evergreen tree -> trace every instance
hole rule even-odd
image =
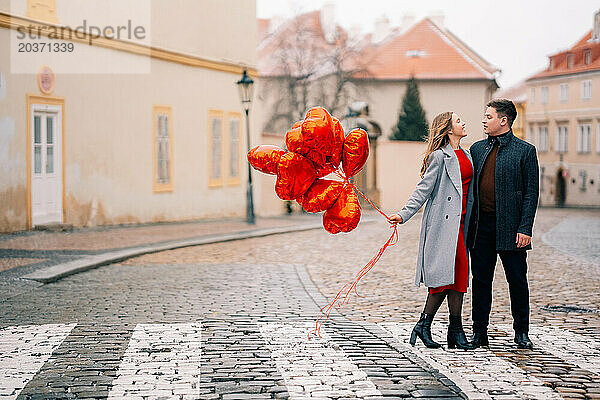
[[[419,91],[416,79],[412,75],[407,84],[407,88],[402,101],[402,105],[396,125],[392,129],[391,140],[420,141],[424,140],[428,133],[428,124],[426,119],[425,112],[421,105]]]

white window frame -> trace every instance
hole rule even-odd
[[[563,103],[568,102],[569,94],[569,87],[568,83],[564,83],[559,85],[559,101]]]
[[[543,86],[540,90],[540,103],[543,104],[548,104],[549,100],[549,90],[547,86]]]
[[[532,124],[530,124],[528,128],[527,135],[527,141],[535,145],[535,132],[534,125]]]
[[[596,138],[596,152],[600,154],[600,123],[597,123]],[[598,182],[600,183],[600,181]],[[600,184],[599,185],[600,188]]]
[[[571,53],[567,55],[567,68],[573,68],[574,64],[574,54]]]
[[[591,55],[591,51],[590,49],[586,49],[584,52],[584,61],[585,65],[587,65],[591,64],[591,59],[592,59]]]
[[[226,132],[226,127],[225,112],[222,110],[216,110],[212,109],[208,111],[208,123],[207,136],[208,144],[207,148],[208,154],[208,167],[207,171],[208,175],[208,184],[209,188],[223,187],[226,173],[225,168],[226,148],[225,150]],[[218,121],[218,126],[215,125]]]
[[[172,107],[164,105],[154,105],[153,110],[153,189],[155,193],[166,192],[173,192],[173,134]],[[161,163],[166,163],[167,173],[167,177],[161,176],[160,167]],[[162,135],[166,132],[166,136]],[[166,158],[160,158],[161,156]]]
[[[557,125],[556,137],[556,141],[555,148],[557,153],[568,153],[568,125],[564,124]]]
[[[226,151],[224,159],[224,167],[226,174],[228,185],[241,185],[242,163],[242,158],[244,157],[242,147],[242,115],[238,112],[227,112],[226,143]]]
[[[590,153],[591,149],[591,123],[583,123],[578,125],[577,151],[579,153],[585,154],[586,153]]]
[[[536,92],[535,87],[532,87],[530,91],[530,97],[529,102],[530,104],[534,104],[535,102],[535,98]]]
[[[590,80],[584,80],[583,82],[582,80],[581,91],[581,96],[582,100],[590,100],[592,96],[592,81]]]
[[[542,126],[538,126],[538,148],[539,152],[547,152],[549,149],[548,131],[548,127],[549,126],[546,125]]]

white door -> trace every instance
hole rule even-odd
[[[31,149],[32,171],[31,188],[32,226],[38,225],[63,222],[62,185],[62,146],[61,107],[46,105],[32,105],[31,114],[32,139]]]

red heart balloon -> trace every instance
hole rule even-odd
[[[316,179],[306,193],[300,196],[297,200],[307,212],[315,213],[327,210],[333,205],[342,191],[343,187],[342,182],[332,180]]]
[[[356,228],[360,220],[361,214],[361,208],[358,199],[351,186],[347,185],[339,196],[333,206],[326,211],[323,215],[323,224],[325,229],[330,233],[335,234],[341,232],[349,232]]]
[[[334,147],[332,152],[328,161],[332,164],[337,168],[342,160],[343,144],[344,146],[345,134],[343,128],[339,120],[333,117],[333,127],[334,143]]]
[[[248,162],[257,170],[269,174],[277,174],[277,165],[282,155],[286,153],[286,151],[276,146],[270,145],[261,145],[250,150],[247,155]]]
[[[301,148],[300,154],[304,155],[312,161],[318,169],[323,167],[326,162],[327,155],[330,155],[334,147],[333,124],[331,115],[323,107],[315,107],[307,111],[306,116],[302,124],[302,134],[303,144]]]
[[[276,194],[283,200],[293,200],[306,192],[312,184],[316,178],[316,171],[312,163],[306,158],[299,154],[289,152],[281,156],[277,166],[277,179],[275,187]]]
[[[362,129],[357,128],[352,130],[345,139],[343,149],[342,167],[346,177],[350,178],[360,171],[367,159],[369,154],[369,142],[367,133]]]

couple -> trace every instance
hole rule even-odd
[[[447,296],[450,315],[447,339],[448,348],[471,349],[489,345],[487,330],[492,301],[492,284],[497,257],[501,258],[509,287],[515,342],[519,348],[531,349],[533,345],[528,336],[529,320],[529,292],[527,278],[526,250],[530,250],[533,223],[538,201],[538,161],[534,146],[514,136],[511,127],[518,113],[510,100],[498,99],[488,102],[482,123],[488,138],[472,144],[470,151],[460,147],[460,140],[466,136],[465,124],[456,113],[446,112],[436,116],[432,123],[428,138],[428,146],[421,170],[422,179],[406,204],[399,213],[390,217],[389,222],[394,224],[407,222],[427,201],[422,219],[416,277],[417,287],[421,282],[430,289],[423,312],[411,335],[410,342],[413,346],[418,336],[428,348],[440,348],[440,344],[434,341],[431,334],[431,322],[443,301]],[[471,256],[473,338],[468,342],[463,329],[461,319],[463,297],[467,290],[469,275],[468,248]]]

